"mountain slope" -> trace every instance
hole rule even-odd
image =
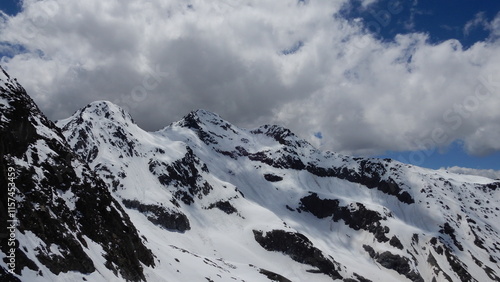
[[[346,281],[498,281],[500,271],[498,265],[500,246],[498,213],[500,183],[483,177],[465,176],[411,166],[394,161],[351,157],[329,152],[321,152],[285,128],[267,125],[251,130],[238,128],[212,113],[200,109],[157,132],[144,132],[120,108],[108,102],[93,102],[69,118],[57,123],[71,146],[107,184],[112,193],[123,206],[137,228],[147,239],[146,245],[157,255],[158,263],[155,268],[145,268],[146,278],[152,281],[244,281],[329,281],[341,279]]]
[[[9,238],[2,240],[0,270],[0,281],[56,281],[62,280],[107,281],[120,277],[132,281],[146,280],[143,271],[144,266],[154,266],[155,262],[152,252],[144,246],[142,240],[132,222],[119,203],[115,201],[109,192],[105,183],[74,153],[57,127],[43,115],[24,89],[2,69],[2,77],[0,88],[0,181],[2,187],[8,187],[8,194],[2,193],[2,222],[8,222],[10,229],[5,229],[3,223],[1,233]],[[5,214],[6,207],[9,213]]]

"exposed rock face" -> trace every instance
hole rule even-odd
[[[397,197],[402,203],[409,204],[415,203],[412,197],[407,191],[403,191],[401,187],[390,177],[385,177],[388,179],[383,179],[383,177],[389,174],[384,164],[385,161],[365,159],[355,159],[357,165],[356,169],[349,169],[346,167],[326,168],[310,165],[307,168],[308,171],[318,176],[325,177],[335,177],[347,180],[354,183],[358,183],[365,186],[370,189],[375,188],[389,195]]]
[[[399,239],[395,236],[393,236],[390,240],[389,242],[391,246],[395,247],[401,250],[405,248],[404,247]]]
[[[265,174],[264,177],[267,181],[272,182],[278,182],[283,180],[283,177],[277,175],[271,174]]]
[[[407,258],[399,255],[393,254],[388,251],[382,252],[384,253],[379,253],[375,252],[373,248],[367,245],[363,245],[363,248],[368,252],[371,257],[377,261],[380,265],[388,269],[394,270],[400,274],[402,274],[412,281],[419,282],[424,282],[423,278],[417,273],[412,270],[410,264],[410,260]]]
[[[308,196],[301,199],[300,208],[304,211],[310,212],[319,218],[322,218],[331,216],[333,221],[337,222],[342,219],[348,226],[355,230],[359,230],[362,229],[374,234],[376,239],[380,242],[385,242],[389,241],[385,234],[389,232],[389,228],[386,226],[382,226],[381,221],[386,219],[380,213],[368,209],[361,203],[354,203],[349,206],[339,206],[339,200],[324,199],[320,199],[316,193],[313,193]]]
[[[183,202],[188,205],[194,202],[193,197],[201,198],[209,193],[213,189],[208,182],[204,181],[200,174],[201,171],[208,173],[209,172],[207,166],[200,161],[193,153],[193,151],[188,147],[186,147],[187,152],[184,157],[170,164],[153,160],[149,161],[149,169],[152,174],[158,177],[159,182],[164,185],[167,186],[171,185],[177,188],[174,194],[175,198]]]
[[[220,200],[222,201],[217,201],[217,202],[210,205],[209,205],[208,209],[217,208],[219,209],[227,214],[231,214],[236,213],[238,212],[236,208],[228,201],[224,201]]]
[[[269,271],[265,269],[260,269],[259,272],[264,275],[268,277],[270,281],[285,282],[291,282],[291,280],[287,279],[288,278],[282,276],[282,275]]]
[[[155,224],[163,227],[166,229],[175,230],[180,232],[184,232],[190,229],[190,224],[188,219],[186,215],[177,211],[171,210],[165,207],[157,205],[152,205],[144,204],[136,200],[126,200],[126,199],[122,201],[126,208],[133,209],[137,210],[145,215],[148,219],[150,221]]]
[[[145,280],[142,265],[155,266],[152,252],[144,246],[134,226],[119,204],[113,199],[104,183],[72,151],[57,127],[45,117],[20,85],[6,74],[7,79],[0,88],[0,100],[3,101],[0,123],[0,183],[15,182],[16,191],[12,198],[15,198],[18,236],[16,243],[16,254],[17,260],[15,273],[19,275],[26,268],[36,271],[41,275],[47,275],[44,269],[56,274],[73,271],[86,275],[96,271],[96,267],[89,255],[89,244],[97,244],[103,249],[102,255],[107,267],[115,274],[132,281]],[[8,181],[7,170],[15,169],[15,178]],[[7,206],[11,200],[2,195],[2,205]],[[33,244],[28,246],[22,238],[31,238]],[[6,249],[2,247],[2,252],[7,253]]]
[[[220,150],[234,157],[237,155],[247,157],[251,160],[261,162],[276,168],[300,170],[305,170],[319,177],[333,177],[342,179],[363,185],[370,189],[376,189],[399,199],[402,203],[411,204],[415,202],[411,195],[400,186],[390,175],[395,172],[388,171],[387,167],[391,160],[360,159],[362,158],[345,158],[354,163],[353,167],[346,166],[330,167],[325,167],[317,163],[316,160],[305,158],[304,154],[298,153],[301,151],[314,150],[310,144],[299,139],[287,129],[277,126],[268,126],[266,125],[250,132],[253,134],[260,134],[271,137],[281,144],[282,148],[274,152],[269,150],[254,152],[249,152],[244,147],[238,146],[231,152]]]
[[[330,217],[335,214],[340,214],[341,209],[339,206],[339,200],[335,199],[320,199],[316,192],[309,195],[300,199],[300,209],[304,211],[309,212],[316,216],[316,217],[321,218]]]
[[[339,265],[331,258],[326,258],[322,252],[314,246],[310,240],[302,234],[298,233],[287,232],[283,230],[274,230],[264,233],[262,231],[254,230],[255,240],[264,248],[269,251],[274,251],[281,252],[289,256],[294,260],[298,262],[310,265],[317,268],[317,270],[309,270],[311,271],[323,273],[328,275],[334,280],[343,278],[338,272]]]

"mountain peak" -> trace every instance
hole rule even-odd
[[[201,124],[212,123],[217,123],[224,122],[226,121],[222,120],[220,116],[212,112],[203,109],[200,109],[192,111],[181,119],[178,123],[178,125],[191,128],[199,129],[199,128]]]
[[[4,137],[9,140],[6,144],[10,144],[14,147],[18,146],[19,140],[28,140],[31,142],[35,140],[37,135],[47,136],[52,134],[51,129],[58,135],[56,139],[60,140],[64,139],[56,127],[40,110],[36,104],[23,87],[18,83],[17,79],[13,78],[0,66],[0,131],[5,130]]]
[[[81,109],[77,111],[69,118],[57,121],[56,124],[61,128],[65,128],[74,124],[80,124],[85,122],[98,123],[104,127],[104,123],[110,122],[123,127],[127,127],[135,123],[132,117],[123,109],[117,105],[108,101],[103,100],[99,101],[96,101],[89,104]]]
[[[97,136],[103,137],[106,136],[104,143],[109,143],[115,145],[119,152],[131,155],[135,155],[134,146],[136,139],[133,135],[142,135],[146,133],[137,126],[131,116],[123,109],[117,105],[107,101],[95,101],[74,113],[71,117],[56,122],[57,126],[63,130],[72,132],[72,134],[66,138],[69,143],[75,146],[74,150],[84,158],[88,163],[96,158],[98,154],[98,146],[99,144]],[[88,150],[90,149],[91,153],[85,154]]]
[[[203,109],[198,109],[190,112],[191,113],[200,117],[214,117],[219,118],[221,117],[217,114],[213,112]]]
[[[6,121],[6,115],[15,109],[19,110],[23,109],[27,112],[42,114],[38,108],[33,100],[27,95],[25,90],[18,82],[16,78],[12,78],[0,65],[0,109],[2,110],[2,114],[0,116],[0,122]]]
[[[219,127],[225,130],[232,129],[234,126],[222,118],[218,114],[202,109],[191,111],[191,112],[185,116],[179,121],[173,124],[179,126],[184,127],[196,130],[203,130],[203,128],[207,129],[209,128],[213,129],[213,127],[219,128]]]
[[[0,221],[4,222],[13,221],[12,225],[10,249],[0,248],[3,257],[9,255],[12,259],[7,265],[7,260],[0,260],[0,281],[18,281],[35,280],[40,281],[75,280],[110,281],[110,277],[121,276],[124,280],[133,281],[146,280],[143,271],[145,266],[154,266],[154,258],[152,253],[143,243],[136,229],[120,205],[109,192],[105,182],[94,173],[82,159],[77,157],[61,132],[39,109],[20,84],[2,69],[3,74],[0,89],[0,172],[0,182],[9,187],[9,195],[0,197],[0,207],[13,207],[14,212],[0,213]],[[7,225],[2,225],[0,232],[7,235]],[[95,263],[96,259],[102,261],[105,267]],[[59,276],[71,275],[71,278]]]
[[[13,96],[23,96],[18,94],[22,93],[25,94],[26,92],[23,87],[19,84],[16,78],[12,78],[0,65],[1,74],[0,72],[0,89],[3,97],[5,98],[9,97],[13,98]]]
[[[96,101],[89,104],[81,110],[82,114],[91,114],[101,118],[104,118],[116,121],[119,121],[135,123],[129,113],[125,112],[122,108],[115,104],[108,101],[102,100],[100,101]]]

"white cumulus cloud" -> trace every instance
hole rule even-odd
[[[443,168],[440,169],[445,170],[454,173],[469,175],[474,175],[481,176],[493,179],[499,179],[500,181],[500,171],[491,169],[479,169],[467,168],[455,166],[451,167]]]
[[[107,99],[129,110],[139,125],[148,130],[158,129],[178,119],[191,110],[201,108],[216,112],[229,121],[244,127],[253,127],[265,123],[280,123],[324,149],[359,155],[377,154],[387,150],[419,150],[427,146],[444,147],[456,140],[463,140],[470,154],[486,154],[500,149],[498,134],[500,130],[500,41],[493,35],[499,33],[497,20],[488,24],[492,37],[465,50],[456,39],[436,44],[428,43],[426,34],[412,33],[397,36],[393,42],[383,42],[369,35],[359,21],[343,19],[338,13],[345,1],[266,1],[132,0],[128,1],[108,0],[25,0],[22,12],[13,17],[3,15],[0,21],[0,51],[16,56],[2,58],[1,64],[20,81],[51,119],[64,118],[91,101]],[[322,133],[322,140],[313,136],[318,132]]]

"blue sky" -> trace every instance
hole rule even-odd
[[[223,1],[194,2],[187,0],[130,0],[125,3],[103,0],[62,0],[26,2],[26,10],[20,11],[19,0],[1,0],[0,9],[8,15],[0,25],[0,56],[2,65],[18,78],[49,118],[54,120],[68,117],[76,110],[95,100],[108,100],[128,110],[141,127],[147,130],[156,130],[180,118],[191,110],[201,108],[215,112],[236,125],[251,128],[269,122],[284,125],[319,148],[351,155],[386,157],[430,168],[459,166],[477,169],[500,169],[500,69],[500,1],[492,0],[431,0],[275,1],[236,2],[230,5]],[[447,139],[438,148],[420,152],[414,142],[430,134],[429,129],[443,129]],[[477,96],[483,81],[487,81],[490,96]],[[448,111],[458,104],[470,108],[463,114]],[[462,48],[449,39],[459,40]]]
[[[344,15],[348,18],[362,18],[367,28],[383,40],[391,42],[396,35],[413,32],[420,32],[429,34],[429,38],[432,43],[438,43],[450,39],[458,39],[464,48],[468,48],[477,42],[486,40],[491,33],[484,24],[493,20],[500,10],[500,1],[490,0],[474,0],[436,1],[427,0],[411,1],[380,0],[364,8],[359,1],[353,1],[345,8]],[[376,156],[384,158],[392,158],[404,162],[435,169],[456,166],[480,169],[491,169],[500,170],[500,153],[498,152],[485,156],[472,156],[464,151],[462,142],[455,142],[443,150],[434,149],[425,151],[417,151],[389,152]],[[470,28],[466,30],[467,23],[470,23]]]
[[[2,1],[0,4],[0,9],[5,13],[9,15],[13,15],[17,14],[20,10],[20,8],[21,8],[18,0],[2,0]]]
[[[436,43],[451,39],[456,39],[460,41],[464,48],[468,48],[476,42],[484,40],[489,36],[490,33],[481,23],[490,22],[495,17],[500,10],[500,1],[490,0],[453,0],[455,1],[443,0],[434,1],[428,0],[401,1],[389,0],[379,0],[364,8],[359,1],[352,1],[345,7],[343,15],[348,18],[362,18],[368,29],[376,34],[385,40],[391,41],[396,34],[402,34],[412,32],[421,32],[429,34],[429,38],[432,43]],[[466,33],[464,28],[468,22],[474,21],[478,16],[481,20],[471,27]]]
[[[417,151],[389,152],[376,157],[387,158],[391,158],[406,163],[436,169],[456,166],[477,169],[489,169],[500,170],[500,153],[498,152],[485,156],[473,156],[465,153],[460,142],[455,142],[442,152],[441,153],[438,149]]]

